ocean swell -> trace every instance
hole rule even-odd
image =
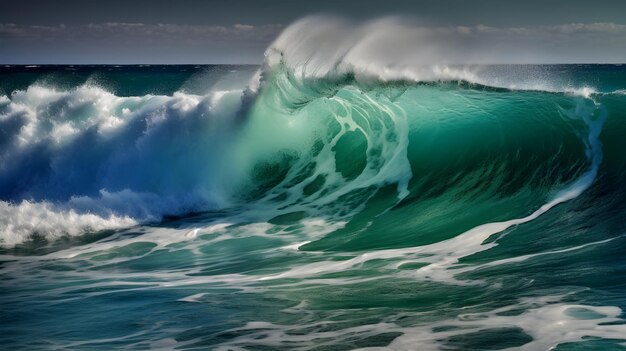
[[[249,84],[229,89],[213,89],[203,95],[179,91],[169,95],[118,96],[91,83],[67,90],[36,84],[0,97],[0,157],[1,245],[10,247],[35,237],[53,238],[160,221],[164,218],[233,207],[254,212],[260,221],[296,212],[325,218],[331,222],[360,221],[358,216],[372,200],[382,204],[375,214],[422,199],[424,206],[434,198],[428,193],[433,189],[465,198],[475,187],[485,187],[484,199],[521,196],[520,205],[538,206],[553,193],[583,175],[589,161],[597,169],[599,163],[596,139],[601,131],[591,119],[601,110],[606,112],[597,89],[569,82],[540,69],[534,76],[526,69],[436,63],[451,44],[401,21],[388,19],[357,26],[340,20],[312,18],[291,25],[268,49],[265,64]],[[546,150],[538,151],[528,139],[533,135],[544,140]],[[383,50],[379,49],[393,35],[403,46]]]

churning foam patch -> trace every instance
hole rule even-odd
[[[110,215],[106,217],[90,213],[79,213],[72,209],[61,209],[48,202],[31,202],[25,200],[18,204],[11,204],[0,200],[0,246],[11,247],[22,243],[32,238],[33,234],[49,239],[53,239],[68,235],[73,236],[102,230],[136,226],[137,221],[127,216]]]
[[[164,216],[206,210],[226,201],[228,185],[237,178],[226,165],[215,171],[215,164],[230,165],[218,160],[232,141],[229,135],[241,106],[243,89],[212,91],[202,96],[177,92],[170,96],[149,95],[132,97],[117,96],[97,86],[83,85],[71,90],[64,90],[34,85],[0,98],[0,195],[2,215],[0,222],[0,245],[8,247],[24,242],[34,235],[52,239],[65,235],[78,235],[85,232],[117,228],[158,220]],[[194,170],[181,172],[193,164]]]

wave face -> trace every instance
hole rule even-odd
[[[556,188],[571,182],[585,169],[591,157],[584,152],[601,153],[579,134],[595,127],[591,121],[608,108],[600,100],[613,100],[619,110],[620,91],[603,93],[587,87],[566,86],[564,93],[524,90],[504,90],[468,81],[361,81],[352,73],[321,78],[299,75],[285,63],[265,67],[259,92],[245,80],[228,88],[215,87],[202,94],[178,90],[169,95],[120,96],[88,82],[64,91],[36,82],[1,99],[0,109],[3,132],[0,177],[0,197],[2,201],[2,243],[9,247],[37,237],[50,238],[158,222],[167,217],[231,208],[255,207],[258,212],[283,208],[306,212],[307,216],[331,216],[335,220],[352,218],[379,189],[395,186],[397,194],[383,204],[418,202],[436,186],[449,192],[479,191],[486,200],[511,191],[525,201],[510,201],[524,210]],[[481,82],[502,74],[502,66],[483,67],[483,78],[473,71],[472,75]],[[191,81],[212,74],[202,71],[186,78]],[[572,75],[580,68],[555,67]],[[527,72],[529,67],[512,67],[509,72]],[[467,68],[451,67],[445,72],[462,72]],[[442,69],[430,67],[433,77]],[[550,69],[546,67],[536,67],[539,74]],[[251,80],[252,72],[238,74]]]
[[[8,347],[33,349],[337,349],[375,348],[402,350],[471,349],[571,349],[582,346],[616,350],[624,340],[624,232],[626,157],[622,151],[626,122],[626,67],[609,65],[515,66],[404,65],[381,61],[367,67],[358,64],[373,40],[354,27],[324,50],[337,54],[326,61],[306,52],[306,46],[324,33],[302,32],[296,24],[270,48],[264,67],[176,66],[122,67],[6,67],[1,69],[0,128],[0,258],[3,314],[0,341]],[[40,339],[27,336],[33,327],[41,332]]]

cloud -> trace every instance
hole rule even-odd
[[[601,23],[575,23],[558,25],[546,26],[510,27],[492,27],[483,25],[479,25],[472,27],[454,27],[460,30],[467,30],[478,33],[496,33],[513,35],[517,34],[541,36],[558,35],[558,34],[577,35],[592,34],[626,36],[626,25],[617,24],[610,22],[603,22]]]
[[[0,23],[0,39],[17,39],[60,40],[81,38],[96,39],[126,40],[131,39],[158,40],[180,40],[197,42],[218,41],[234,41],[268,43],[278,36],[283,29],[283,25],[277,24],[254,25],[244,24],[235,24],[231,26],[129,23],[108,22],[82,25],[23,25],[7,23]],[[482,25],[470,26],[442,27],[432,27],[428,28],[415,26],[415,29],[444,33],[445,32],[476,36],[483,35],[530,36],[540,39],[559,36],[592,35],[599,35],[621,37],[626,37],[626,25],[608,23],[577,23],[549,26],[509,27],[494,27]]]
[[[448,61],[460,60],[470,63],[539,63],[626,62],[626,25],[609,22],[506,27],[480,25],[468,26],[425,26],[418,22],[400,18],[385,18],[360,24],[347,21],[303,19],[295,24],[305,34],[320,36],[310,50],[332,50],[336,40],[354,40],[345,33],[362,38],[362,28],[373,28],[360,46],[367,46],[376,55],[402,55],[411,47],[419,54],[403,56],[407,61],[417,58]],[[294,31],[294,25],[285,28],[279,24],[254,25],[239,23],[228,26],[218,25],[197,25],[107,22],[78,25],[27,25],[0,23],[0,43],[3,47],[0,57],[0,62],[32,62],[36,63],[75,62],[205,63],[210,62],[235,63],[261,63],[264,52],[283,31]]]
[[[278,24],[269,24],[256,26],[244,24],[237,24],[230,26],[204,25],[156,24],[107,22],[108,23],[95,23],[83,25],[67,25],[61,24],[52,26],[34,25],[0,24],[0,39],[49,40],[96,39],[102,40],[123,41],[140,39],[149,41],[174,40],[183,40],[187,42],[205,43],[215,41],[230,41],[267,43],[276,37],[283,28]]]
[[[0,25],[0,63],[197,63],[257,63],[262,60],[264,50],[279,34],[283,28],[281,24],[252,25],[239,23],[229,26],[211,25],[156,24],[140,23],[107,22],[78,25],[24,25],[5,23]]]

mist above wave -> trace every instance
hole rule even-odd
[[[501,64],[540,62],[545,50],[525,41],[534,38],[530,33],[521,39],[519,30],[505,31],[483,26],[469,27],[432,27],[408,18],[390,17],[364,22],[353,22],[342,18],[325,16],[313,16],[304,18],[287,27],[266,51],[265,70],[270,72],[281,66],[286,66],[296,79],[336,79],[351,75],[358,81],[365,83],[390,82],[396,81],[407,82],[461,81],[488,86],[520,90],[532,90],[570,93],[587,97],[598,90],[585,84],[575,83],[549,69],[533,66],[519,66],[514,69],[502,69]],[[510,40],[503,40],[504,34],[510,35]]]

